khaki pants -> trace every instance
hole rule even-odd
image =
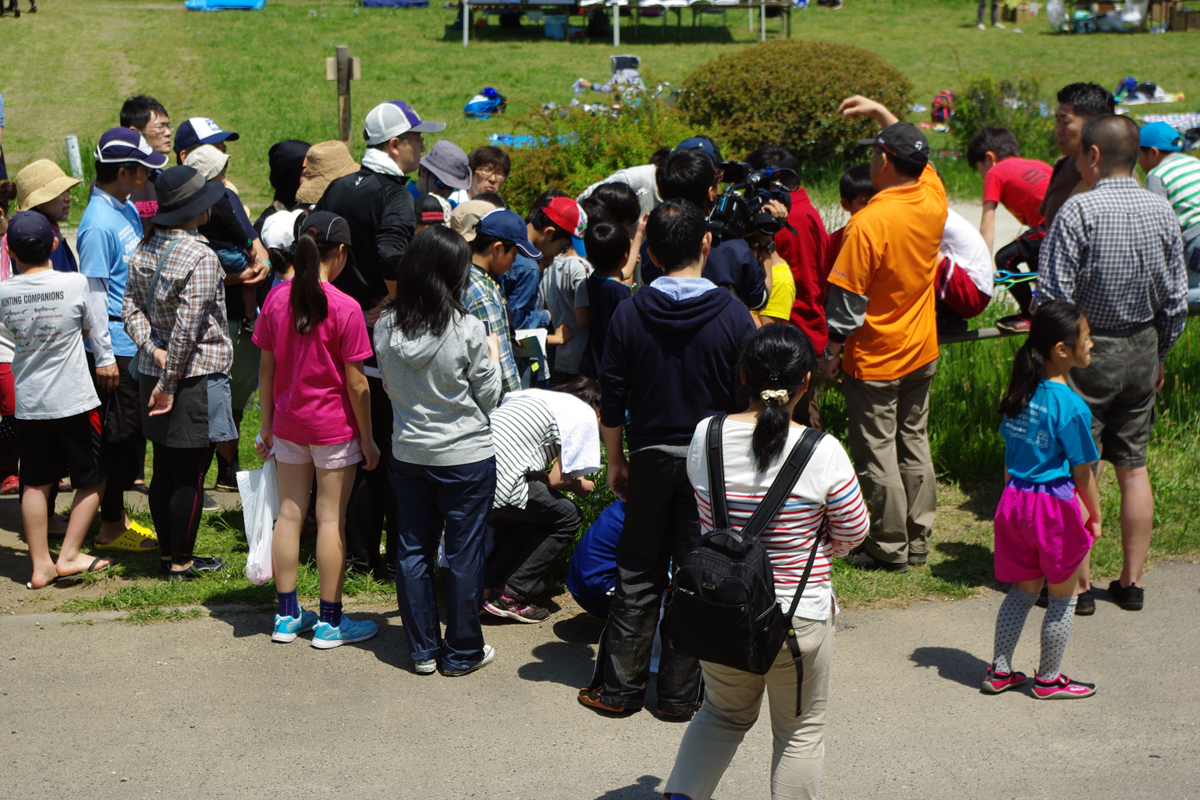
[[[936,512],[936,483],[927,436],[930,385],[938,367],[936,360],[898,379],[887,381],[860,380],[843,373],[843,389],[848,406],[850,452],[872,522],[871,533],[865,544],[868,551],[881,561],[897,564],[904,563],[910,558],[923,559],[927,557],[931,531]]]
[[[785,645],[768,673],[762,676],[702,661],[705,690],[703,706],[692,720],[681,742],[673,770],[663,794],[679,793],[693,800],[709,800],[744,737],[757,720],[764,688],[767,692],[773,735],[773,751],[771,775],[772,800],[810,800],[818,795],[824,756],[823,740],[834,638],[833,618],[822,622],[797,618],[793,619],[803,658],[804,676],[800,717],[795,716],[796,680],[797,676],[790,649]]]

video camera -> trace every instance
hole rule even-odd
[[[717,198],[708,220],[708,229],[722,239],[744,238],[753,232],[766,234],[772,237],[785,227],[793,233],[797,232],[785,219],[775,217],[764,207],[772,200],[777,200],[790,210],[790,193],[780,181],[790,176],[798,183],[798,175],[791,169],[755,170],[743,162],[723,162],[721,166],[724,181],[729,184],[724,193]]]

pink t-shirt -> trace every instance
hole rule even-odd
[[[1010,157],[999,162],[989,170],[984,181],[983,202],[999,202],[1024,225],[1035,228],[1045,220],[1038,210],[1049,184],[1052,167],[1044,162],[1016,157]]]
[[[255,328],[253,341],[261,350],[273,352],[276,364],[273,390],[274,406],[273,435],[301,444],[322,445],[345,443],[359,437],[359,432],[348,392],[345,365],[372,357],[372,350],[363,314],[357,302],[328,283],[322,283],[328,302],[328,317],[315,329],[303,337],[295,331],[290,303],[291,280],[273,289],[267,297]]]

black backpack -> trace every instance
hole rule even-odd
[[[785,613],[775,599],[774,576],[768,555],[758,537],[778,512],[825,434],[806,429],[750,520],[739,533],[729,526],[721,448],[723,415],[712,417],[707,431],[708,471],[714,529],[702,537],[698,546],[683,559],[674,576],[664,622],[667,643],[673,649],[688,656],[761,675],[768,672],[786,640],[791,650],[798,677],[796,715],[800,715],[800,689],[803,679],[801,654],[791,622],[809,577],[820,542],[819,531],[790,608]]]

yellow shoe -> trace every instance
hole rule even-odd
[[[136,553],[148,552],[158,547],[158,542],[154,532],[135,522],[131,521],[130,527],[125,530],[120,536],[108,543],[97,543],[95,550],[102,551],[116,551]],[[153,542],[153,546],[147,546],[145,542]]]

